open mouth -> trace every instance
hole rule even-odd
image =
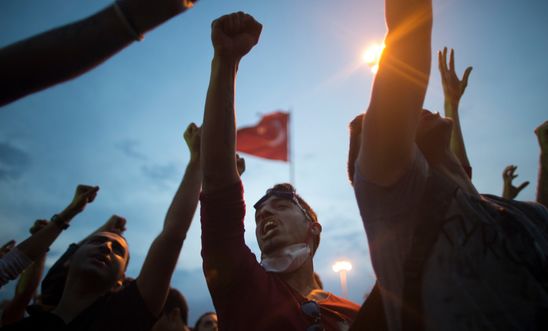
[[[93,256],[92,257],[93,261],[97,262],[99,264],[104,266],[108,266],[110,264],[110,260],[106,255],[102,254],[98,254]]]
[[[266,239],[272,235],[275,231],[277,227],[277,225],[275,221],[271,219],[264,221],[264,223],[262,226],[261,237],[262,235],[263,239]]]

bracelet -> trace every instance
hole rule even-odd
[[[50,221],[56,225],[59,229],[64,230],[68,228],[69,227],[69,223],[61,219],[58,214],[54,214],[51,218]]]
[[[117,15],[119,19],[125,27],[126,29],[136,41],[142,41],[144,38],[143,34],[138,32],[138,31],[135,26],[122,9],[119,3],[119,1],[115,1],[113,5],[114,8]]]

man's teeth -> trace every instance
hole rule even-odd
[[[270,220],[266,222],[263,228],[263,232],[265,235],[272,231],[275,228],[276,224],[275,222]]]

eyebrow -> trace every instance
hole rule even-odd
[[[99,236],[94,236],[88,240],[91,242],[99,242],[104,243],[102,242],[110,241],[112,244],[113,250],[118,251],[122,251],[123,255],[125,255],[126,251],[127,251],[124,244],[123,246],[118,240],[115,240],[111,238],[98,235]]]

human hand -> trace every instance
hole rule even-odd
[[[186,143],[190,151],[191,159],[199,159],[200,153],[201,131],[201,127],[198,127],[195,123],[191,122],[187,127],[183,135]]]
[[[119,235],[121,235],[125,232],[126,228],[126,223],[127,223],[126,219],[117,215],[112,215],[101,227],[96,230],[96,234],[98,232],[108,232],[115,233]]]
[[[503,174],[504,189],[503,187],[503,197],[511,200],[515,198],[520,192],[522,190],[528,185],[529,185],[529,181],[524,182],[517,187],[513,186],[512,182],[518,175],[514,173],[518,166],[510,165],[504,169]]]
[[[0,247],[0,258],[6,254],[14,248],[16,244],[16,242],[15,240],[11,240],[7,242],[7,243]]]
[[[238,174],[241,176],[245,171],[245,159],[238,154],[236,154],[236,163]]]
[[[548,152],[548,121],[545,121],[545,122],[536,128],[534,132],[537,136],[541,151]]]
[[[46,226],[47,226],[49,222],[47,220],[39,219],[40,220],[36,220],[32,227],[28,230],[31,234],[35,234]]]
[[[156,322],[151,331],[184,331],[188,330],[188,329],[182,320],[180,314],[180,308],[175,308],[168,313],[163,314],[161,318]]]
[[[238,61],[246,54],[250,51],[253,46],[257,44],[262,30],[262,25],[251,16],[242,12],[238,12],[220,17],[212,22],[212,41],[216,56],[224,57],[230,59]]]
[[[453,103],[458,103],[466,88],[468,83],[468,78],[473,68],[471,66],[466,69],[461,80],[459,80],[455,70],[454,55],[454,51],[452,48],[450,52],[449,69],[447,66],[447,47],[444,47],[443,51],[438,51],[439,70],[441,75],[441,80],[446,101]]]
[[[96,196],[99,189],[99,186],[78,185],[76,189],[74,197],[72,201],[66,209],[65,212],[69,215],[65,215],[70,218],[83,211],[87,204],[93,202]]]

